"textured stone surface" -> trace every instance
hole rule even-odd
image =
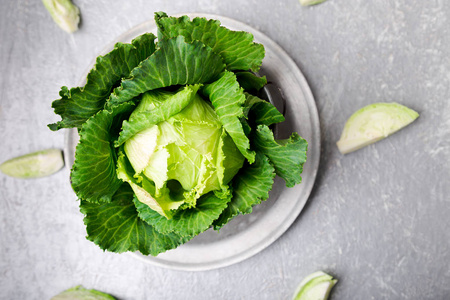
[[[79,32],[69,35],[55,26],[39,0],[0,1],[0,161],[29,152],[52,147],[64,148],[64,132],[52,133],[45,125],[58,120],[49,106],[62,85],[74,86],[99,51],[121,33],[153,16],[154,11],[164,10],[170,14],[185,12],[201,12],[219,14],[244,22],[263,32],[284,48],[299,66],[308,80],[315,97],[320,116],[322,135],[322,157],[316,185],[307,205],[293,226],[275,243],[257,255],[241,263],[226,268],[204,272],[185,272],[168,270],[145,264],[128,255],[105,253],[84,238],[85,231],[76,200],[68,182],[68,170],[37,180],[19,180],[0,176],[0,299],[47,299],[64,289],[79,284],[111,293],[121,299],[288,299],[302,278],[313,271],[323,270],[340,278],[330,299],[450,299],[450,259],[450,101],[450,2],[442,0],[356,1],[332,0],[311,8],[301,7],[297,0],[275,1],[264,0],[134,1],[75,1],[82,11],[82,25]],[[385,140],[346,156],[339,154],[335,145],[346,119],[358,108],[377,101],[396,101],[418,111],[421,116],[415,123]]]

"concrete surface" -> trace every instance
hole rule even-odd
[[[288,52],[306,76],[315,97],[320,116],[322,136],[322,156],[316,185],[307,205],[291,228],[270,247],[244,262],[225,268],[203,272],[173,271],[145,264],[126,254],[103,253],[98,247],[84,238],[85,230],[75,197],[68,182],[68,169],[39,180],[19,180],[0,175],[0,299],[47,299],[65,289],[80,284],[110,293],[123,300],[144,299],[289,299],[302,278],[314,271],[323,270],[337,277],[339,281],[332,293],[331,299],[450,299],[450,103],[450,2],[442,0],[356,1],[330,0],[316,7],[304,8],[296,0],[274,1],[265,0],[131,1],[95,1],[75,0],[82,13],[81,30],[70,36],[54,24],[40,1],[17,0],[13,1],[1,0],[0,7],[0,162],[18,155],[51,147],[64,148],[64,131],[53,133],[45,125],[59,120],[50,107],[62,85],[74,86],[101,49],[119,35],[134,26],[153,17],[153,12],[162,10],[168,13],[201,12],[224,15],[246,23],[263,32]],[[346,156],[340,154],[335,145],[346,119],[357,109],[369,103],[396,101],[418,111],[421,117],[413,124],[385,140]]]

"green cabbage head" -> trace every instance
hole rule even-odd
[[[138,199],[160,214],[168,218],[173,217],[171,212],[183,206],[184,208],[195,207],[197,198],[212,191],[218,194],[228,193],[228,183],[243,165],[244,158],[222,125],[212,106],[197,93],[199,85],[190,85],[175,91],[153,90],[143,94],[136,109],[131,114],[130,121],[150,113],[158,107],[167,103],[189,103],[183,110],[158,123],[147,127],[126,141],[119,155],[118,166],[118,177],[124,181],[129,183]]]
[[[230,30],[220,25],[219,21],[202,18],[170,17],[163,13],[155,13],[158,34],[146,33],[127,43],[117,43],[112,51],[98,58],[83,87],[61,88],[60,98],[51,105],[62,120],[49,125],[50,129],[77,128],[80,137],[70,178],[72,187],[80,201],[80,209],[84,216],[88,239],[99,245],[102,249],[115,252],[139,251],[145,255],[155,255],[183,244],[209,228],[220,229],[237,215],[250,213],[253,207],[268,198],[276,175],[284,179],[288,188],[301,182],[301,175],[306,158],[307,142],[294,132],[288,139],[277,140],[272,131],[274,124],[284,121],[284,117],[272,104],[259,97],[267,79],[257,75],[265,53],[262,45],[254,42],[251,33]]]

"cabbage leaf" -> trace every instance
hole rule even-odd
[[[143,60],[153,53],[156,48],[154,41],[156,37],[151,32],[140,36],[134,39],[131,44],[117,43],[112,51],[105,55],[97,57],[96,62],[92,70],[88,73],[85,87],[78,87],[69,89],[65,86],[62,87],[60,93],[61,99],[53,101],[52,106],[56,114],[62,117],[61,121],[48,125],[51,130],[55,131],[64,128],[70,128],[75,127],[80,129],[81,127],[89,118],[102,109],[111,92],[113,87],[124,77],[128,76],[132,70]]]
[[[155,13],[155,20],[158,27],[158,40],[168,39],[184,35],[186,42],[199,41],[212,48],[213,52],[217,53],[223,58],[228,70],[247,70],[258,71],[260,67],[265,54],[264,47],[260,44],[253,42],[253,35],[247,32],[239,31],[233,31],[221,26],[219,20],[208,20],[204,18],[195,18],[191,20],[186,15],[178,18],[173,17],[169,17],[163,12]]]
[[[244,112],[246,119],[251,120],[254,124],[259,125],[265,125],[270,126],[270,125],[282,122],[285,120],[284,116],[270,103],[258,97],[248,93],[245,93],[246,99],[245,105]]]
[[[80,211],[85,215],[84,220],[87,231],[87,239],[98,245],[101,249],[119,253],[127,251],[139,251],[145,255],[156,255],[167,250],[175,248],[190,239],[184,238],[172,233],[166,234],[162,234],[157,231],[151,226],[139,218],[133,200],[133,192],[130,187],[124,184],[118,190],[113,197],[111,203],[92,203],[81,200],[80,207]]]
[[[129,101],[140,94],[150,90],[177,85],[186,85],[204,83],[214,81],[219,74],[224,70],[225,66],[220,56],[213,52],[211,48],[198,41],[194,41],[191,43],[185,42],[184,37],[180,36],[175,38],[167,40],[160,40],[158,43],[158,49],[138,66],[131,71],[128,78],[122,80],[121,85],[114,90],[108,101],[108,107]]]
[[[214,221],[213,225],[215,230],[219,230],[221,228],[233,218],[239,214],[247,214],[252,212],[252,207],[258,204],[262,201],[267,200],[269,196],[269,192],[272,188],[275,175],[275,171],[268,158],[264,154],[257,152],[255,163],[250,165],[248,164],[242,168],[233,180],[233,192],[232,198],[227,207],[222,213],[218,219]]]
[[[203,94],[209,98],[220,120],[227,132],[231,137],[242,154],[242,155],[248,159],[250,163],[253,163],[255,158],[255,152],[250,149],[250,142],[245,133],[240,119],[244,117],[244,106],[246,99],[243,89],[239,85],[233,72],[225,71],[218,80],[210,84],[206,84],[201,90]]]
[[[195,236],[209,228],[211,225],[219,216],[226,207],[231,198],[231,194],[229,194],[225,197],[221,198],[213,193],[209,193],[204,195],[198,200],[195,208],[190,208],[178,211],[173,215],[172,219],[168,220],[150,208],[146,205],[139,201],[135,201],[136,207],[139,213],[139,217],[151,225],[158,230],[158,232],[165,234],[174,233],[180,236],[185,237]]]
[[[306,161],[307,146],[308,146],[307,142],[296,133],[295,132],[287,139],[279,140],[275,140],[273,133],[266,125],[258,125],[253,141],[256,148],[267,156],[274,167],[277,175],[284,179],[287,187],[292,187],[296,184],[299,184],[302,180],[301,174],[303,170],[303,165]]]
[[[124,103],[114,108],[112,112],[105,110],[101,111],[87,121],[82,127],[80,134],[80,140],[76,148],[75,161],[72,168],[71,177],[72,187],[79,198],[91,202],[110,202],[112,197],[123,182],[116,175],[117,154],[112,142],[116,138],[115,134],[114,125],[120,124],[122,119],[128,117],[134,107],[133,103]]]
[[[267,81],[266,76],[264,76],[260,77],[251,72],[247,71],[241,71],[235,73],[237,80],[242,88],[247,92],[257,92],[261,90],[267,83]]]

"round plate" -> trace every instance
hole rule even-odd
[[[226,266],[239,262],[252,256],[261,251],[280,237],[290,226],[295,220],[303,208],[311,192],[315,179],[319,162],[320,152],[320,130],[317,109],[310,89],[304,77],[292,59],[276,43],[260,32],[242,23],[232,19],[216,15],[189,13],[189,17],[205,17],[209,19],[217,19],[226,27],[233,30],[247,31],[254,35],[255,41],[264,45],[266,53],[259,75],[266,75],[272,89],[271,95],[275,98],[282,98],[285,111],[286,121],[277,126],[277,138],[288,138],[292,132],[297,132],[308,141],[307,161],[304,166],[302,183],[292,188],[286,188],[284,181],[277,177],[275,183],[268,200],[259,205],[255,206],[251,214],[237,216],[221,229],[219,233],[210,229],[178,248],[170,250],[155,257],[143,255],[139,253],[132,253],[135,257],[152,264],[172,269],[195,271],[208,270]],[[122,35],[114,42],[130,42],[133,38],[146,32],[156,33],[156,23],[152,20],[133,28]],[[78,141],[78,135],[76,130],[68,130],[66,156],[66,161],[69,165],[73,165],[75,148]],[[114,44],[110,44],[101,54],[105,54],[113,49]],[[85,75],[79,86],[85,85]]]

